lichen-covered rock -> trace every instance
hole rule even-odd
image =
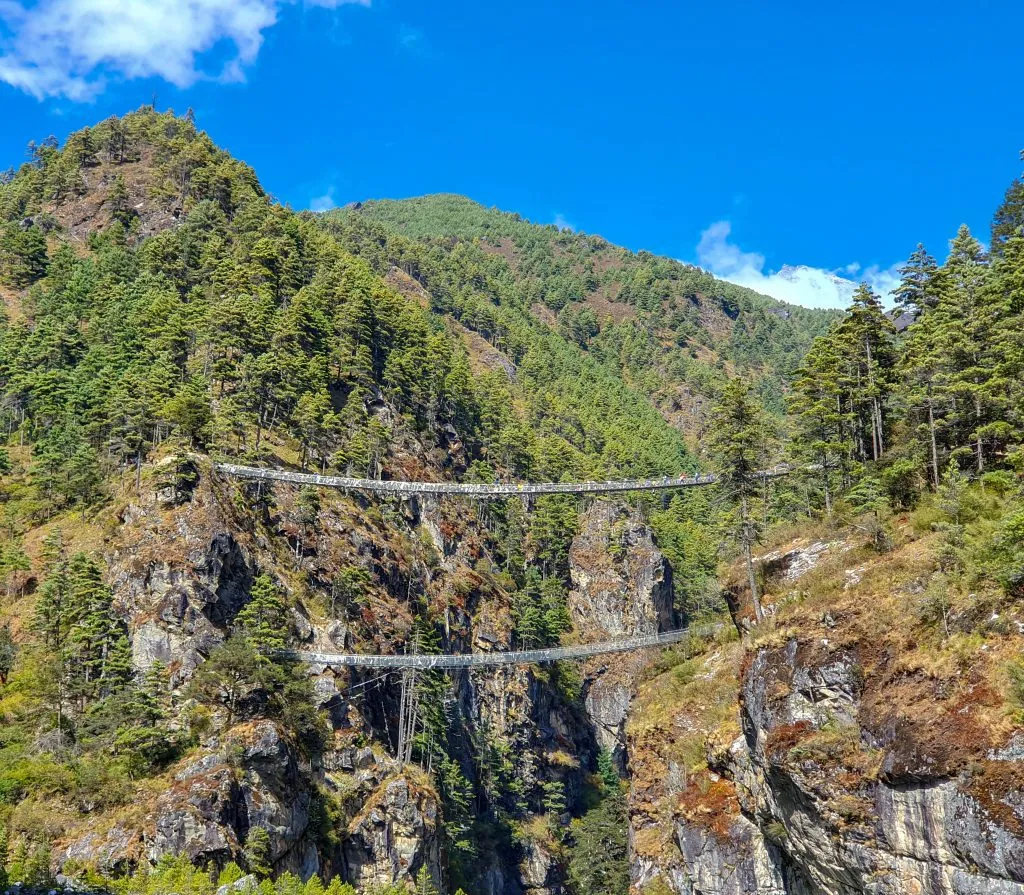
[[[579,533],[572,543],[569,556],[572,587],[568,603],[575,627],[585,638],[591,639],[653,633],[674,628],[675,618],[671,566],[655,545],[651,530],[646,524],[634,518],[620,505],[608,502],[597,502],[582,516]]]
[[[560,895],[564,890],[560,866],[552,854],[539,843],[527,840],[523,847],[523,857],[519,866],[521,881],[526,893],[530,895]]]
[[[567,603],[575,628],[586,640],[605,640],[619,637],[655,633],[676,627],[671,566],[656,546],[650,527],[631,516],[623,506],[601,501],[590,508],[581,519],[580,532],[572,543],[569,556],[572,586]],[[648,659],[642,654],[621,654],[610,660],[596,659],[586,663],[585,705],[599,745],[613,755],[622,771],[625,767],[625,724],[637,675]]]
[[[439,805],[433,793],[402,775],[386,781],[369,799],[349,826],[346,839],[342,847],[349,878],[359,888],[401,883],[412,883],[421,867],[426,866],[435,884],[440,885],[441,878]]]
[[[205,657],[224,637],[224,627],[246,602],[253,577],[253,563],[249,551],[239,540],[244,535],[225,501],[207,474],[201,476],[188,501],[166,513],[159,510],[156,495],[148,494],[148,501],[130,505],[121,512],[118,534],[108,548],[106,555],[116,610],[127,620],[132,641],[134,665],[141,671],[158,661],[169,667],[175,684],[185,683]]]
[[[791,639],[782,648],[758,650],[743,681],[742,717],[745,749],[733,750],[731,770],[744,796],[744,810],[763,829],[777,830],[787,862],[799,868],[815,891],[831,895],[897,895],[908,892],[924,895],[972,895],[983,892],[1024,895],[1024,769],[1016,759],[1004,762],[981,759],[972,767],[957,767],[948,747],[935,751],[909,726],[903,738],[895,737],[888,710],[869,709],[863,703],[857,657],[809,648]],[[962,734],[954,720],[947,725],[948,743],[956,743]],[[988,787],[973,777],[990,780]]]
[[[272,721],[263,721],[233,729],[223,751],[209,752],[191,760],[177,771],[172,786],[158,798],[152,817],[152,830],[148,837],[148,858],[154,861],[166,854],[186,854],[195,862],[219,865],[238,859],[250,830],[260,826],[269,832],[270,860],[279,868],[312,875],[320,866],[314,850],[311,856],[306,842],[312,801],[312,782],[299,769],[296,750]]]
[[[185,855],[196,864],[210,862],[221,866],[241,854],[240,831],[248,828],[241,789],[233,770],[217,756],[206,756],[189,764],[179,772],[172,787],[158,800],[148,852],[149,859],[154,862],[164,855]]]

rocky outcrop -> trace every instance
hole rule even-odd
[[[731,742],[717,743],[711,733],[706,738],[708,770],[685,781],[665,779],[666,794],[675,791],[671,842],[657,849],[638,847],[632,873],[640,888],[658,876],[680,895],[981,895],[1024,895],[1024,766],[1016,741],[992,749],[974,718],[978,706],[965,705],[935,728],[935,720],[919,729],[892,704],[879,704],[874,683],[865,683],[864,658],[856,649],[831,645],[827,638],[810,642],[791,637],[782,646],[758,648],[748,659],[739,682],[741,732]],[[651,837],[649,792],[633,787],[634,838]]]
[[[883,718],[862,700],[859,664],[855,656],[839,654],[830,657],[791,640],[782,649],[759,650],[743,681],[743,749],[736,749],[733,768],[746,811],[762,829],[773,827],[782,838],[787,859],[802,869],[815,891],[833,895],[895,895],[906,892],[964,895],[979,893],[1024,894],[1024,769],[1015,758],[994,768],[988,760],[965,765],[948,753],[932,752],[927,741],[914,741],[917,731],[876,723]],[[971,721],[969,709],[944,730],[948,743],[956,743]],[[917,755],[909,766],[906,755]]]
[[[655,633],[676,627],[671,566],[657,547],[649,527],[629,514],[627,508],[608,502],[597,502],[582,516],[579,534],[572,543],[569,556],[572,587],[567,601],[575,629],[587,640],[603,640],[632,635]],[[625,768],[625,726],[638,673],[648,660],[643,654],[623,654],[611,660],[595,660],[586,664],[585,705],[599,745],[613,755],[621,769]]]
[[[158,509],[159,492],[144,493],[145,500],[127,506],[120,514],[118,535],[106,552],[116,609],[128,620],[135,666],[143,671],[156,661],[169,667],[176,683],[185,683],[207,654],[224,638],[224,625],[231,620],[246,601],[253,576],[252,552],[239,542],[242,529],[208,476],[204,475],[184,506],[177,507],[169,517]]]
[[[404,777],[395,777],[381,786],[349,825],[347,838],[342,847],[347,878],[360,888],[413,881],[422,866],[426,866],[436,886],[441,883],[440,813],[436,795]]]
[[[153,827],[147,853],[152,861],[165,854],[187,854],[194,862],[222,864],[239,858],[250,830],[260,827],[269,832],[270,860],[281,869],[291,869],[307,878],[320,868],[316,852],[309,841],[309,827],[314,788],[308,775],[300,771],[297,750],[271,721],[260,721],[234,729],[223,749],[217,749],[189,760],[175,775],[173,786],[159,798],[153,813]]]
[[[673,628],[675,620],[671,566],[655,545],[650,527],[630,515],[626,508],[610,502],[596,502],[580,519],[580,532],[572,543],[569,556],[572,588],[569,598],[569,608],[576,630],[586,639],[607,639],[626,635],[652,633]]]

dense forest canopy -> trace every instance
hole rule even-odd
[[[502,340],[529,315],[554,322],[562,334],[666,406],[682,387],[712,398],[730,371],[753,378],[767,403],[781,413],[782,381],[798,364],[811,340],[822,333],[837,315],[786,304],[711,276],[701,269],[646,252],[632,253],[599,237],[527,222],[518,215],[485,208],[462,196],[438,195],[416,199],[362,203],[327,215],[350,233],[367,220],[409,239],[391,250],[392,260],[399,257],[431,279],[432,268],[447,268],[463,287],[456,296],[450,288],[442,309],[490,339]]]

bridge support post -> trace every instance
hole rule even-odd
[[[417,721],[416,672],[415,668],[405,668],[402,674],[397,752],[398,762],[403,766],[411,762],[412,747]]]

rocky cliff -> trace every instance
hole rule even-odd
[[[332,728],[326,750],[313,755],[272,719],[237,722],[225,729],[219,713],[206,721],[189,696],[189,683],[247,603],[255,576],[272,567],[289,590],[289,639],[320,650],[403,650],[411,635],[413,602],[424,601],[442,622],[440,650],[504,650],[515,646],[509,595],[489,568],[489,535],[470,506],[412,500],[376,507],[342,495],[322,495],[315,527],[301,521],[297,491],[280,486],[273,492],[220,479],[202,457],[193,457],[189,488],[172,494],[162,487],[165,467],[182,464],[172,455],[144,472],[138,493],[130,486],[80,535],[103,554],[117,612],[127,623],[134,663],[141,673],[156,665],[167,669],[181,726],[198,724],[198,744],[123,808],[64,815],[54,831],[53,867],[84,866],[115,874],[166,855],[186,855],[198,864],[245,863],[252,829],[269,833],[269,860],[277,872],[341,877],[362,888],[412,881],[423,866],[439,886],[448,886],[453,872],[442,794],[421,761],[403,767],[394,757],[400,677],[324,667],[310,667],[316,700]],[[609,750],[623,770],[627,763],[625,723],[645,658],[632,656],[588,663],[577,678],[570,669],[518,668],[478,669],[435,681],[457,765],[476,795],[478,819],[503,818],[521,832],[503,840],[497,832],[485,862],[471,869],[476,892],[556,895],[566,889],[562,850],[543,820],[553,785],[561,795],[565,821],[583,809],[600,749]],[[567,606],[575,637],[585,641],[672,628],[672,572],[646,525],[621,505],[599,502],[586,509],[568,554],[571,585]],[[366,592],[340,612],[330,585],[347,568],[361,569]]]
[[[750,643],[740,644],[727,628],[704,632],[678,658],[675,667],[647,683],[630,727],[630,751],[635,757],[632,795],[633,875],[638,888],[710,895],[749,893],[853,895],[1024,893],[1022,768],[1018,734],[1001,684],[1002,662],[1021,648],[1016,605],[990,619],[987,638],[929,634],[918,610],[931,570],[927,542],[910,538],[892,555],[876,556],[843,542],[801,543],[766,559],[765,567],[777,576],[771,586],[775,617]]]

